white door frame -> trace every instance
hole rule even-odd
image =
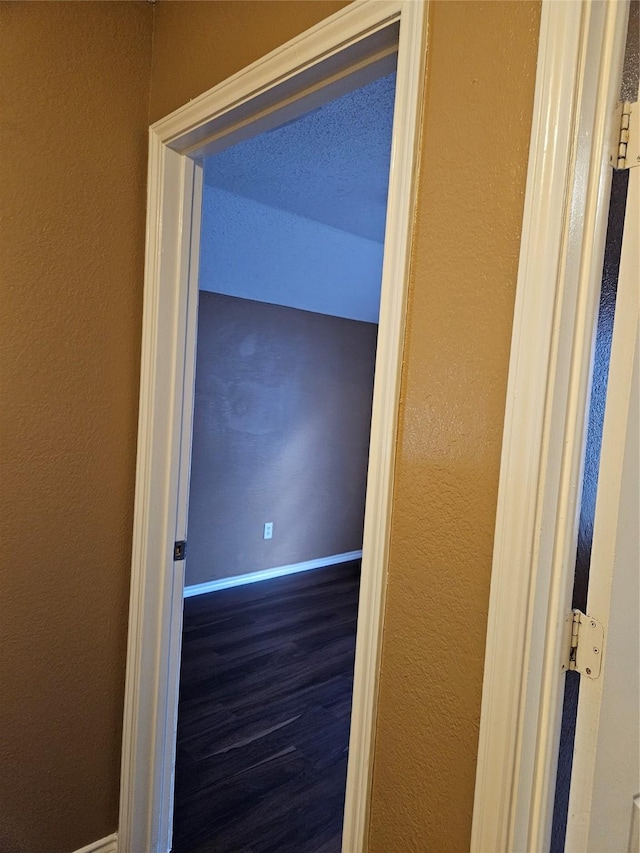
[[[543,0],[535,99],[516,301],[498,500],[471,850],[475,853],[546,853],[549,849],[563,692],[562,660],[573,581],[590,374],[605,241],[611,172],[608,159],[623,58],[628,3]]]
[[[567,828],[566,847],[568,851],[584,851],[596,849],[591,835],[594,819],[591,814],[596,780],[597,754],[601,704],[607,684],[607,659],[611,657],[612,641],[620,643],[611,629],[611,611],[614,571],[618,562],[617,574],[624,572],[625,566],[619,553],[619,518],[629,443],[634,440],[628,434],[640,313],[639,263],[640,259],[640,165],[631,161],[612,340],[595,511],[587,612],[603,624],[607,640],[602,651],[603,673],[597,680],[586,679],[580,687],[576,724]],[[636,649],[618,657],[626,678],[637,657],[638,641],[636,637]],[[606,777],[597,780],[600,790],[611,781]],[[621,806],[631,815],[631,798]],[[630,826],[622,824],[621,829],[627,834]],[[606,806],[601,803],[598,810],[601,816]],[[635,566],[626,563],[631,573]],[[623,716],[621,732],[625,732]],[[633,749],[633,741],[625,747]],[[622,628],[622,637],[629,633]],[[609,843],[609,850],[618,845]]]
[[[379,58],[389,54],[389,32],[393,33],[398,62],[371,435],[343,843],[344,851],[359,853],[365,850],[391,504],[419,122],[426,53],[426,3],[421,0],[358,0],[150,127],[149,176],[139,426],[120,803],[119,848],[123,853],[168,853],[171,844],[174,771],[184,575],[184,562],[173,562],[173,542],[186,538],[187,506],[196,336],[198,247],[203,155],[212,151],[222,134],[227,142],[257,131],[313,104],[316,97],[327,98],[327,80],[338,90],[346,68],[366,68],[374,47]]]

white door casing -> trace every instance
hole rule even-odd
[[[627,849],[635,795],[640,794],[640,521],[639,400],[640,378],[638,360],[640,306],[640,164],[630,169],[624,230],[618,282],[596,502],[587,611],[605,627],[602,672],[598,680],[584,679],[580,684],[566,838],[566,853],[616,853]]]
[[[343,844],[347,853],[361,853],[365,848],[391,502],[395,441],[419,121],[426,52],[426,4],[420,0],[358,0],[150,127],[149,175],[140,404],[129,632],[126,679],[118,847],[121,853],[168,853],[171,847],[173,791],[184,571],[184,562],[173,562],[173,542],[186,538],[197,314],[199,224],[202,181],[201,158],[219,146],[267,129],[341,93],[347,81],[366,81],[375,61],[383,64],[391,49],[398,52],[395,102],[369,464]]]
[[[609,147],[622,65],[628,4],[614,0],[599,3],[543,0],[533,121],[510,364],[495,535],[471,850],[475,853],[547,853],[550,839],[562,702],[565,621],[571,602],[591,363],[605,240],[610,179]]]

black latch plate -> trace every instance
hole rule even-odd
[[[182,540],[174,542],[174,555],[173,557],[174,561],[181,561],[185,559],[186,553],[186,540]]]

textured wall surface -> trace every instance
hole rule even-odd
[[[411,274],[411,281],[384,635],[371,821],[370,853],[449,853],[469,850],[488,600],[503,416],[535,76],[539,5],[526,2],[434,2],[431,7],[421,166]],[[460,165],[448,155],[450,139],[458,139],[471,156]]]
[[[156,9],[153,50],[152,81],[149,105],[151,122],[156,121],[317,23],[348,4],[345,0],[304,0],[297,2],[285,0],[162,0]]]
[[[67,853],[116,829],[124,657],[132,517],[143,250],[145,150],[152,12],[156,19],[149,115],[156,120],[336,10],[343,2],[163,2],[150,3],[1,3],[0,68],[3,127],[1,176],[2,386],[2,488],[3,551],[0,686],[0,850],[4,853]],[[371,853],[415,853],[468,850],[498,465],[537,41],[538,3],[445,2],[432,3],[420,190],[415,233],[401,417],[371,824]],[[462,166],[451,155],[451,138],[462,140]]]
[[[186,582],[192,584],[361,549],[377,325],[221,295],[200,293],[197,363]],[[263,540],[263,524],[270,520],[274,525],[272,540]]]
[[[0,3],[0,113],[2,117],[0,179],[0,374],[2,391],[0,501],[2,564],[0,575],[0,843],[1,853],[69,853],[116,830],[132,518],[141,317],[146,163],[146,133],[152,11],[147,2],[73,3]]]
[[[204,290],[372,323],[378,323],[383,253],[383,244],[205,184],[203,194],[199,286]],[[332,183],[332,174],[324,173],[326,183]]]

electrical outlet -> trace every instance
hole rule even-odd
[[[273,522],[266,522],[264,524],[263,539],[267,540],[271,539],[273,535]]]

